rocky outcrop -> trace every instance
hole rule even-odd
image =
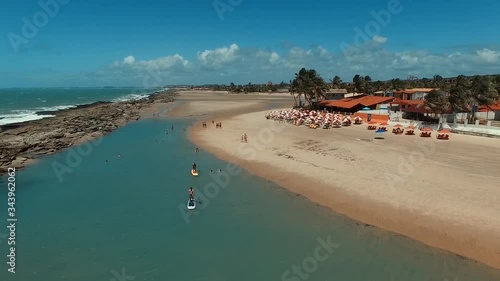
[[[42,155],[52,154],[63,149],[107,134],[126,124],[131,121],[140,119],[140,111],[156,103],[164,103],[173,102],[175,94],[171,91],[154,93],[147,99],[132,101],[112,103],[100,102],[52,113],[55,117],[20,123],[0,126],[0,175],[5,173],[9,167],[23,168],[30,159],[34,159]]]

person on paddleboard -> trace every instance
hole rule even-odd
[[[192,187],[190,187],[188,191],[189,192],[189,196],[190,200],[194,200],[194,191]]]
[[[192,167],[193,170],[196,171],[196,166],[197,168],[196,163],[193,162]]]

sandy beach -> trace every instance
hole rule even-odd
[[[264,114],[274,108],[290,108],[294,99],[289,95],[248,94],[235,96],[222,93],[181,92],[177,107],[168,114],[175,117],[201,116],[200,122],[223,122],[223,129],[217,129],[209,123],[209,128],[205,129],[197,123],[190,133],[191,140],[204,149],[223,159],[240,165],[254,174],[269,179],[294,192],[359,221],[401,234],[429,245],[441,248],[500,269],[500,167],[498,163],[498,150],[500,143],[499,139],[452,134],[449,141],[439,141],[434,138],[421,138],[414,136],[384,134],[384,139],[375,140],[373,131],[366,130],[366,125],[353,126],[327,130],[307,128],[265,119]],[[248,134],[248,144],[241,141],[242,134]]]

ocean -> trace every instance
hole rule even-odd
[[[0,125],[41,119],[54,116],[43,112],[46,111],[54,111],[76,107],[78,105],[82,105],[100,101],[108,101],[112,102],[141,99],[146,97],[152,93],[155,89],[121,88],[10,88],[8,89],[0,89]]]
[[[193,280],[214,281],[253,280],[412,281],[500,281],[500,271],[436,248],[429,247],[404,237],[362,224],[337,214],[306,199],[202,151],[195,153],[195,147],[187,138],[183,128],[189,128],[193,121],[185,119],[157,120],[150,119],[131,123],[96,141],[42,158],[39,162],[16,173],[15,182],[15,232],[7,230],[7,188],[0,188],[0,210],[3,226],[0,230],[0,280],[17,281],[48,281],[67,280],[90,281],[160,280],[185,281]],[[198,204],[195,211],[186,210],[189,187],[194,187]],[[9,237],[15,237],[15,264],[8,264],[10,252]],[[197,162],[199,177],[190,176],[191,162]],[[7,187],[8,178],[2,177],[0,185]],[[10,266],[15,266],[15,274],[7,271]]]

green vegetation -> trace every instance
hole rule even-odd
[[[484,75],[468,76],[460,75],[454,78],[444,78],[437,74],[431,79],[426,78],[403,80],[397,78],[387,81],[373,81],[371,77],[357,74],[352,78],[352,82],[343,82],[339,76],[335,76],[327,82],[313,69],[302,68],[289,83],[274,84],[270,81],[266,84],[256,84],[236,85],[232,83],[228,85],[204,85],[203,88],[218,91],[229,91],[233,93],[266,92],[272,93],[286,88],[294,98],[297,105],[301,96],[310,103],[325,97],[326,92],[331,89],[345,89],[349,92],[372,94],[379,91],[383,93],[400,90],[416,88],[438,88],[427,95],[425,103],[434,113],[457,112],[470,111],[474,106],[491,105],[500,99],[500,75]]]

